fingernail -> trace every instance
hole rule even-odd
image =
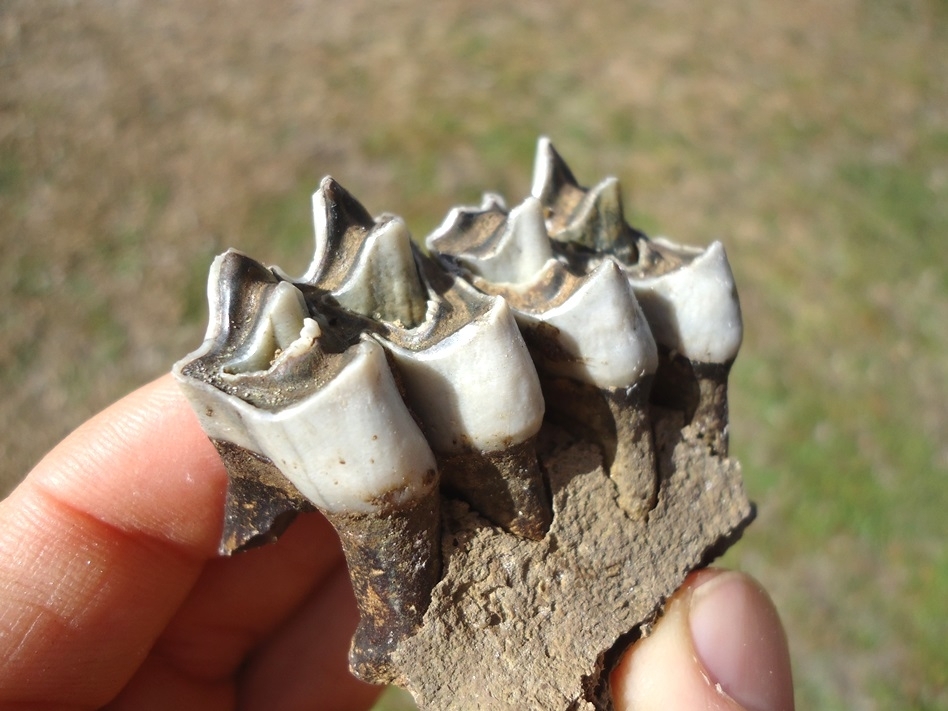
[[[792,711],[794,707],[792,682],[787,641],[775,607],[766,592],[750,577],[738,572],[725,572],[707,579],[694,590],[689,611],[689,622],[695,650],[711,681],[723,692],[749,711]]]

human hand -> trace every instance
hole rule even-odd
[[[716,569],[693,572],[671,599],[651,635],[635,644],[624,656],[610,678],[617,711],[665,711],[674,709],[712,711],[793,711],[794,703],[790,661],[786,637],[773,603],[759,583],[743,573]]]
[[[107,708],[122,709],[231,709],[238,705],[246,709],[369,709],[381,689],[357,681],[347,671],[347,650],[358,616],[339,543],[330,525],[318,514],[302,516],[277,544],[225,559],[216,558],[222,524],[226,474],[216,452],[171,377],[165,377],[137,391],[88,422],[52,451],[0,507],[0,709]]]
[[[358,615],[337,538],[328,523],[318,514],[301,516],[278,543],[228,559],[217,559],[227,473],[170,376],[137,391],[81,427],[46,457],[0,507],[0,708],[229,709],[279,708],[362,709],[370,707],[381,689],[356,681],[347,671],[347,649]],[[651,636],[632,647],[612,676],[617,709],[742,709],[774,711],[794,708],[786,641],[770,600],[756,584],[740,574],[705,571],[693,575],[672,600]]]

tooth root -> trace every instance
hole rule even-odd
[[[661,349],[662,356],[654,396],[656,403],[686,412],[686,420],[716,454],[727,455],[728,448],[727,377],[742,341],[743,331],[742,316],[733,275],[721,242],[715,242],[705,250],[688,249],[657,240],[656,245],[683,261],[676,269],[656,276],[630,277],[630,282]]]
[[[727,457],[729,444],[728,429],[728,406],[727,387],[729,373],[732,363],[705,363],[695,362],[662,348],[660,352],[660,362],[652,392],[652,404],[684,413],[684,421],[695,439],[705,442],[713,454]]]
[[[350,648],[350,666],[356,676],[369,683],[390,684],[399,681],[390,656],[400,642],[413,634],[420,626],[431,599],[431,592],[441,577],[440,535],[440,498],[436,487],[408,508],[396,509],[384,516],[338,513],[328,513],[327,517],[339,533],[360,613],[360,620]]]
[[[491,521],[523,536],[542,536],[550,522],[551,511],[536,458],[534,438],[543,421],[544,403],[535,367],[505,300],[487,298],[459,282],[445,292],[446,302],[460,310],[468,297],[481,305],[482,312],[452,334],[430,333],[431,344],[407,344],[381,339],[395,362],[410,405],[422,423],[427,438],[437,456],[443,481]]]
[[[658,343],[663,347],[662,366],[655,388],[656,401],[685,411],[694,427],[718,454],[727,452],[727,406],[726,395],[727,373],[742,340],[742,320],[733,277],[721,244],[717,241],[705,250],[682,247],[660,239],[652,242],[625,222],[618,180],[609,177],[587,192],[579,184],[547,139],[541,139],[537,154],[533,192],[550,212],[546,222],[552,238],[567,243],[565,256],[577,266],[589,256],[570,251],[571,244],[616,256],[630,275],[632,286]],[[675,367],[674,360],[685,357],[688,367]],[[687,377],[692,386],[685,388],[676,378]]]
[[[475,450],[439,456],[439,466],[442,472],[446,488],[456,493],[490,521],[516,535],[533,540],[542,540],[552,521],[552,509],[536,453],[536,434],[525,441],[500,450],[483,452]]]
[[[494,523],[519,536],[539,540],[546,536],[553,516],[547,485],[537,459],[536,440],[545,417],[600,445],[618,504],[631,518],[644,519],[656,503],[659,481],[650,413],[657,412],[666,425],[680,416],[659,409],[669,404],[689,419],[682,437],[703,439],[713,454],[727,454],[727,376],[742,337],[740,309],[724,250],[717,242],[703,252],[647,238],[625,223],[619,182],[611,177],[588,189],[582,187],[547,138],[539,140],[531,197],[509,212],[501,198],[486,194],[480,208],[456,208],[427,242],[432,251],[453,255],[440,269],[413,244],[402,220],[391,216],[374,217],[332,178],[325,178],[314,196],[315,256],[300,284],[233,251],[214,261],[208,289],[211,319],[203,346],[173,368],[229,472],[223,554],[272,541],[298,512],[318,507],[337,528],[362,616],[350,650],[351,667],[360,678],[373,683],[405,683],[390,659],[399,644],[417,633],[441,575],[441,483]]]
[[[578,438],[596,443],[603,453],[603,465],[616,487],[618,503],[630,518],[637,519],[644,518],[655,505],[658,487],[656,460],[649,405],[652,376],[645,376],[630,388],[603,388],[570,378],[552,376],[541,373],[541,381],[548,406],[548,418],[572,433]]]
[[[225,504],[224,526],[219,551],[221,555],[229,555],[273,542],[283,533],[299,512],[310,511],[315,509],[270,461],[249,450],[223,440],[212,440],[229,475]]]
[[[310,318],[297,330],[295,287],[277,284],[273,274],[236,254],[220,261],[211,277],[224,280],[208,292],[214,294],[216,322],[202,348],[175,366],[175,372],[213,439],[229,475],[222,553],[228,554],[276,539],[298,511],[319,508],[335,526],[342,543],[363,616],[351,653],[352,665],[364,679],[380,684],[395,680],[389,656],[401,640],[417,631],[430,600],[431,591],[440,577],[440,504],[436,459],[403,401],[379,343],[362,341],[340,353],[321,352],[322,328]],[[273,341],[296,330],[299,335],[283,358],[292,357],[303,364],[296,369],[282,361],[268,369],[228,375],[223,368],[235,351],[255,363],[269,355],[252,352],[254,348],[270,351]],[[231,322],[231,296],[242,302],[242,319]]]

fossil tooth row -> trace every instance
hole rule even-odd
[[[536,451],[543,422],[563,424],[578,437],[599,443],[621,507],[629,517],[644,518],[655,503],[658,483],[649,408],[654,404],[677,407],[701,429],[713,454],[726,453],[726,377],[740,342],[740,312],[728,262],[719,242],[702,251],[648,238],[624,222],[618,182],[611,178],[588,190],[582,187],[546,139],[540,140],[532,195],[510,211],[499,196],[488,195],[481,206],[455,208],[427,242],[432,257],[420,252],[400,217],[374,216],[335,180],[326,177],[313,197],[315,248],[312,263],[298,280],[232,250],[214,260],[208,282],[210,321],[203,344],[173,369],[230,475],[222,552],[227,554],[273,540],[299,510],[318,509],[333,523],[342,541],[362,617],[349,654],[353,670],[366,681],[398,682],[390,653],[418,629],[441,573],[441,497],[460,498],[489,522],[521,538],[542,540],[553,520],[548,488]]]
[[[549,233],[573,268],[586,270],[603,258],[612,257],[620,264],[645,315],[662,357],[652,399],[683,410],[698,429],[702,430],[714,453],[727,454],[727,377],[742,341],[743,325],[735,281],[722,244],[716,240],[706,249],[678,245],[662,238],[651,240],[625,222],[618,182],[609,177],[589,190],[580,186],[565,162],[546,138],[539,139],[532,192],[543,204]]]
[[[554,258],[539,200],[532,197],[508,213],[499,201],[488,197],[479,208],[456,208],[427,242],[432,253],[453,258],[477,289],[503,297],[510,303],[538,370],[551,417],[565,421],[600,443],[623,505],[632,515],[642,515],[653,505],[656,491],[654,456],[647,409],[651,381],[658,365],[657,348],[627,279],[613,259],[605,259],[588,274],[576,275],[564,262]]]

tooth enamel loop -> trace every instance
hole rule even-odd
[[[626,278],[614,260],[607,259],[560,305],[539,314],[517,312],[518,321],[525,329],[539,321],[556,328],[555,337],[561,347],[575,357],[568,359],[543,359],[540,364],[547,373],[573,378],[603,388],[623,388],[640,381],[644,376],[654,374],[658,366],[657,348],[648,325]],[[536,353],[535,358],[542,359],[542,353]]]
[[[308,313],[302,293],[290,283],[284,281],[273,286],[269,294],[264,297],[265,305],[251,336],[241,347],[239,352],[226,363],[223,370],[224,375],[268,370],[278,355],[299,339]]]
[[[367,340],[353,347],[352,358],[330,382],[303,400],[278,411],[262,410],[234,397],[231,402],[256,444],[256,450],[268,457],[304,496],[324,511],[335,513],[378,513],[401,507],[431,491],[437,482],[434,456],[403,402],[388,367],[382,347]]]
[[[742,317],[733,275],[722,244],[717,241],[679,268],[655,277],[629,277],[629,281],[647,319],[657,342],[695,362],[708,363],[729,363],[734,360],[741,344],[743,332]],[[666,242],[665,247],[674,246]]]
[[[553,215],[549,222],[550,234],[560,241],[573,242],[598,251],[610,251],[626,230],[624,219],[620,185],[616,178],[608,177],[585,194],[571,214]]]
[[[416,269],[412,253],[410,233],[401,218],[390,218],[370,233],[344,282],[332,292],[341,305],[357,313],[369,315],[377,320],[398,323],[410,328],[424,320],[427,307],[426,297]]]
[[[544,225],[542,207],[536,198],[529,198],[507,214],[501,202],[486,200],[480,211],[453,210],[440,229],[427,239],[431,250],[456,254],[460,263],[473,273],[495,283],[521,283],[529,281],[554,255]],[[475,241],[463,232],[479,219],[483,224],[483,234]],[[451,247],[464,237],[469,249],[451,253]]]
[[[722,246],[717,241],[705,250],[678,245],[662,239],[650,240],[624,222],[620,187],[616,178],[607,178],[589,191],[581,187],[565,163],[546,138],[540,138],[534,172],[533,193],[548,210],[547,224],[551,238],[603,251],[617,258],[628,277],[634,292],[651,328],[656,342],[694,362],[724,364],[734,361],[742,339],[742,320],[733,276]],[[567,254],[575,269],[581,264],[580,256]]]
[[[482,451],[497,451],[525,441],[539,430],[543,418],[544,404],[537,374],[510,309],[504,299],[496,298],[489,311],[428,348],[413,351],[389,341],[383,341],[394,359],[405,386],[408,402],[424,424],[428,439],[435,451],[442,453],[459,453],[473,448]]]

